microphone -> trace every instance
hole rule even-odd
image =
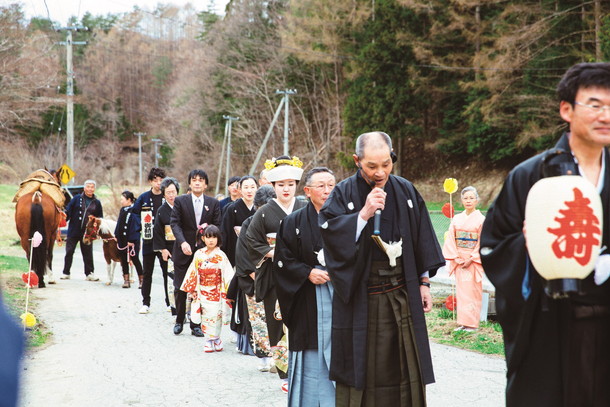
[[[380,234],[381,213],[381,209],[377,209],[375,212],[374,217],[374,229],[373,233],[375,236],[379,236]],[[371,188],[371,189],[375,189],[376,185],[375,181],[366,179],[368,182]],[[362,171],[360,173],[364,175]],[[362,169],[361,166],[360,169]]]
[[[377,236],[381,235],[380,234],[380,225],[381,209],[377,209],[375,212],[374,217],[374,229],[373,234]]]

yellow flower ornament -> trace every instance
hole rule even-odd
[[[444,182],[443,187],[445,192],[449,194],[451,194],[455,193],[458,189],[458,181],[454,178],[446,178]]]

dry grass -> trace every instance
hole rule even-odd
[[[0,185],[0,225],[3,225],[0,229],[0,247],[5,255],[19,256],[24,255],[24,253],[19,243],[19,237],[16,230],[14,215],[15,205],[12,200],[18,189],[18,185]]]

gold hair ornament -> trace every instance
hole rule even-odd
[[[294,156],[293,155],[292,159],[280,159],[278,160],[274,159],[270,160],[266,160],[264,164],[266,170],[270,170],[280,165],[289,165],[298,168],[302,168],[303,164],[303,163],[298,157]]]

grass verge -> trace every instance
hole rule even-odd
[[[23,257],[8,256],[0,255],[0,275],[2,278],[2,295],[10,314],[14,316],[17,321],[21,321],[19,317],[25,310],[26,292],[26,288],[20,276],[28,270],[28,261]],[[27,343],[29,348],[35,348],[45,345],[52,333],[48,330],[43,321],[38,320],[36,325],[30,329],[27,329]],[[37,316],[37,305],[30,291],[28,311]]]
[[[504,346],[501,327],[497,322],[491,321],[481,322],[479,329],[473,332],[457,331],[453,330],[459,326],[453,318],[453,312],[448,310],[443,306],[435,306],[431,312],[426,315],[429,336],[435,342],[490,355],[504,356]]]

